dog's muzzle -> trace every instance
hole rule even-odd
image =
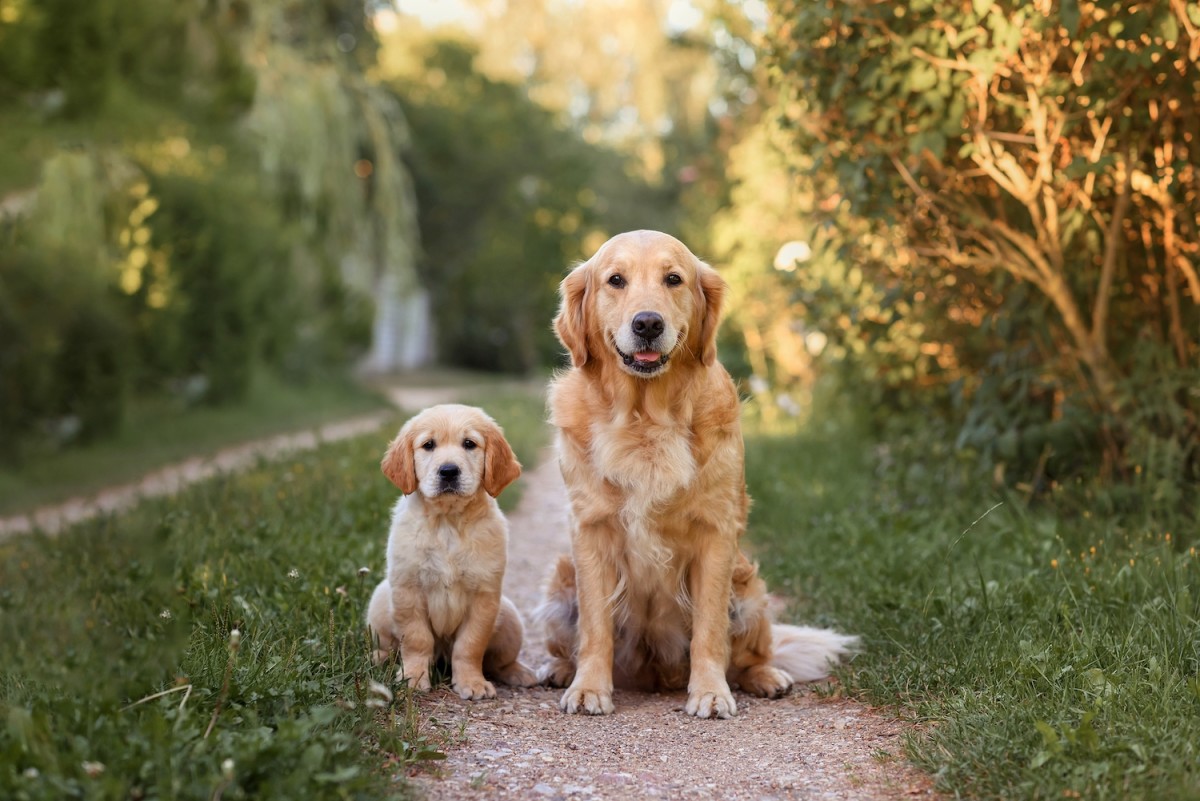
[[[459,489],[459,479],[461,474],[461,470],[459,466],[452,463],[445,463],[438,468],[438,472],[441,493],[457,493]]]

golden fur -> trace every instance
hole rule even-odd
[[[480,409],[458,405],[442,405],[429,408],[406,423],[388,449],[381,463],[382,471],[404,493],[393,509],[387,552],[387,577],[375,588],[366,621],[378,639],[377,662],[386,660],[398,649],[402,662],[397,676],[419,690],[430,689],[429,667],[437,658],[450,658],[453,689],[464,699],[495,698],[495,689],[485,674],[509,685],[528,686],[536,682],[534,674],[517,660],[524,634],[520,614],[500,592],[507,559],[508,525],[494,498],[520,474],[520,466],[498,425]]]
[[[776,631],[800,643],[799,668],[808,679],[822,675],[853,639],[820,630],[772,627],[764,583],[737,545],[746,525],[749,502],[745,489],[739,399],[732,379],[716,358],[716,335],[726,283],[676,239],[658,232],[639,231],[616,236],[563,280],[555,330],[571,356],[572,368],[555,379],[550,389],[550,417],[558,432],[559,461],[570,498],[572,557],[563,557],[553,572],[539,616],[545,626],[551,659],[542,679],[567,688],[560,705],[568,712],[610,713],[613,685],[644,689],[688,687],[687,713],[701,717],[730,717],[737,711],[730,684],[757,695],[775,697],[787,691],[795,678],[772,650]]]

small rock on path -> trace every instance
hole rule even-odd
[[[466,703],[445,688],[436,690],[419,701],[425,720],[436,720],[447,736],[447,760],[429,764],[411,779],[430,801],[469,799],[750,799],[894,799],[933,796],[930,779],[903,761],[903,724],[852,700],[819,697],[811,688],[800,688],[781,700],[769,701],[737,693],[738,715],[732,720],[698,720],[684,714],[685,694],[615,693],[616,714],[604,717],[566,715],[557,708],[561,690],[499,688],[496,700]],[[569,551],[565,491],[554,454],[547,452],[536,469],[524,475],[525,492],[517,509],[509,516],[511,533],[505,591],[527,619],[540,599],[542,584],[558,554]],[[535,669],[545,660],[540,629],[527,629],[523,660]]]

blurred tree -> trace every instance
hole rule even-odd
[[[1195,179],[1200,120],[1194,101],[1200,82],[1200,9],[1181,2],[917,2],[900,6],[855,0],[851,2],[773,2],[768,59],[791,140],[786,149],[812,158],[794,165],[831,182],[851,218],[874,232],[898,231],[910,269],[898,277],[883,260],[864,261],[870,282],[900,281],[929,311],[952,310],[960,326],[957,335],[935,345],[970,405],[961,443],[994,450],[993,457],[1040,473],[1052,456],[1057,470],[1082,469],[1099,452],[1102,474],[1151,466],[1170,482],[1196,475],[1198,451],[1195,384],[1200,337],[1197,220],[1200,204]],[[914,326],[927,322],[898,314],[887,324]]]
[[[410,166],[416,178],[423,248],[422,274],[434,294],[442,358],[451,363],[488,370],[528,372],[553,362],[559,348],[548,325],[557,303],[556,288],[567,265],[601,243],[617,217],[667,222],[666,216],[656,209],[658,194],[627,174],[625,158],[583,141],[576,132],[561,125],[553,114],[530,100],[520,85],[492,79],[476,71],[474,45],[454,40],[417,41],[404,45],[419,57],[420,68],[393,79],[415,133]]]
[[[140,0],[101,0],[76,9],[58,0],[0,0],[0,221],[7,251],[0,260],[0,328],[13,336],[0,336],[0,437],[11,434],[9,456],[24,438],[64,441],[109,431],[120,423],[126,386],[141,392],[173,392],[189,402],[230,402],[243,396],[254,366],[263,363],[300,378],[361,353],[370,342],[369,364],[382,369],[422,362],[430,350],[415,263],[418,236],[411,182],[401,157],[409,136],[397,98],[368,75],[377,52],[367,7],[363,1],[219,0],[183,5]],[[39,301],[45,314],[32,326],[22,304]]]

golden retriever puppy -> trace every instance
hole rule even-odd
[[[730,684],[761,696],[778,697],[795,681],[822,678],[855,640],[831,631],[772,625],[764,583],[737,545],[746,525],[749,502],[745,489],[739,400],[733,381],[717,360],[715,342],[725,282],[673,237],[648,230],[617,235],[561,282],[561,306],[553,326],[571,358],[572,368],[555,378],[550,389],[550,418],[558,430],[558,457],[570,500],[572,557],[563,557],[553,572],[538,616],[545,627],[552,661],[542,673],[543,681],[567,687],[560,704],[566,712],[611,713],[613,685],[644,689],[688,688],[687,712],[694,716],[728,718],[737,712]]]
[[[376,587],[367,612],[367,624],[378,639],[377,664],[399,649],[401,664],[398,676],[420,691],[430,689],[429,668],[436,659],[450,659],[452,687],[463,699],[495,698],[495,688],[485,675],[512,686],[531,686],[537,677],[518,660],[524,630],[517,608],[500,593],[507,560],[508,525],[494,498],[520,475],[521,467],[498,425],[480,409],[459,405],[439,405],[425,410],[404,424],[380,463],[384,474],[404,493],[393,509],[387,551],[387,577]]]

